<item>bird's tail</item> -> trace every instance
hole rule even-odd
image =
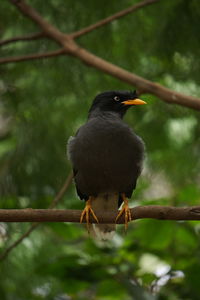
[[[118,194],[116,193],[112,193],[110,194],[102,194],[98,195],[98,197],[92,199],[92,200],[91,204],[94,211],[96,213],[99,211],[103,212],[102,213],[111,211],[112,212],[116,212],[117,214],[118,208]],[[116,229],[116,224],[90,224],[89,228],[89,232],[91,236],[99,240],[105,241],[108,240],[112,239]]]

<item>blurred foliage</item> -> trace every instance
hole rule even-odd
[[[97,243],[88,238],[86,230],[80,224],[51,223],[43,224],[10,253],[9,257],[1,263],[0,282],[0,295],[2,300],[41,300],[94,299],[109,300],[116,299],[167,300],[199,300],[200,257],[200,226],[198,222],[181,222],[146,220],[132,222],[125,236],[122,226],[118,226],[118,232],[113,240],[107,246]],[[70,170],[70,165],[66,157],[66,146],[67,140],[87,118],[87,111],[94,96],[101,91],[116,89],[134,89],[132,87],[85,65],[71,57],[64,56],[50,59],[9,64],[1,66],[0,95],[0,180],[1,208],[47,208],[60,188]],[[200,4],[198,0],[165,1],[149,6],[99,29],[79,38],[80,44],[96,54],[132,72],[181,92],[200,97],[199,82],[200,49],[199,32]],[[128,112],[126,120],[145,141],[147,154],[144,170],[132,200],[134,204],[189,205],[198,205],[200,196],[199,180],[200,126],[198,113],[189,109],[165,103],[151,95],[143,95],[149,104],[144,107],[138,107]],[[47,1],[28,1],[48,20],[65,32],[72,32],[89,25],[138,1],[93,1],[53,0]],[[1,1],[0,20],[0,34],[2,39],[39,31],[37,26],[23,16],[7,1]],[[19,42],[0,47],[1,56],[13,56],[52,50],[57,47],[52,41],[46,39],[29,42]],[[0,224],[0,246],[2,251],[26,231],[29,224]],[[73,184],[60,203],[58,208],[81,209],[84,204],[76,197]]]

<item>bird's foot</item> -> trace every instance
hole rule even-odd
[[[89,219],[90,213],[96,221],[98,223],[99,223],[98,219],[95,214],[92,208],[91,203],[92,197],[89,197],[88,201],[87,199],[86,205],[84,209],[81,214],[80,221],[81,224],[83,221],[84,216],[85,216],[87,225],[87,229],[89,233],[89,227],[90,221]]]
[[[118,214],[116,218],[116,223],[117,221],[121,216],[124,212],[125,221],[124,226],[125,224],[125,230],[127,230],[128,226],[128,221],[129,223],[132,219],[131,218],[131,209],[130,209],[128,204],[128,200],[125,195],[126,194],[122,194],[122,198],[124,203],[123,204],[122,208]]]

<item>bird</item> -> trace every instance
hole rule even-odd
[[[116,229],[116,224],[98,224],[97,212],[115,212],[117,216],[116,221],[124,214],[125,229],[127,229],[129,220],[131,222],[131,213],[128,202],[136,185],[137,180],[141,172],[145,149],[143,140],[138,136],[134,132],[123,119],[125,114],[129,108],[138,105],[146,104],[144,100],[139,99],[136,91],[115,90],[117,91],[106,91],[99,94],[95,97],[89,110],[86,123],[79,128],[75,136],[69,138],[67,147],[69,159],[72,163],[74,179],[77,193],[81,200],[86,200],[85,207],[81,214],[80,221],[82,224],[84,218],[86,218],[88,232],[94,237],[103,241],[108,240],[112,238]],[[90,224],[90,215],[96,220],[95,224]],[[123,205],[120,211],[118,210],[123,202]]]

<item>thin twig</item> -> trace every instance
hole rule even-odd
[[[12,244],[6,249],[4,251],[0,256],[0,261],[4,260],[12,250],[16,247],[27,237],[31,234],[33,230],[37,228],[41,223],[33,223],[27,231],[23,234],[22,234],[20,238],[19,238]],[[66,179],[66,180],[58,193],[53,200],[49,206],[49,209],[53,209],[62,198],[64,194],[68,188],[72,181],[73,175],[71,172]]]
[[[19,36],[3,40],[0,41],[0,46],[6,45],[12,43],[20,41],[30,41],[39,39],[45,36],[43,32],[38,32],[40,33],[35,33],[23,36]]]
[[[146,0],[133,5],[128,8],[118,12],[117,13],[106,18],[97,22],[97,23],[91,25],[73,33],[69,35],[70,37],[75,38],[79,37],[94,30],[107,24],[122,17],[135,11],[143,7],[154,3],[159,1],[161,0]]]
[[[51,51],[52,52],[39,53],[27,55],[22,56],[10,57],[1,58],[0,60],[0,64],[4,64],[8,63],[19,62],[31,60],[47,58],[52,57],[58,56],[66,53],[66,50],[64,49],[57,49],[59,50]]]
[[[0,209],[0,222],[74,222],[80,222],[81,210],[53,209],[36,209],[29,208],[25,209]],[[160,206],[154,205],[147,206],[138,206],[131,209],[131,219],[133,220],[147,218],[163,220],[200,220],[200,206],[186,207]],[[111,224],[115,223],[117,213],[112,211],[105,212],[95,211],[96,215],[100,224]],[[117,221],[118,225],[124,223],[124,215],[122,215]],[[96,221],[91,214],[91,223],[96,223]],[[87,222],[84,218],[83,223]]]
[[[53,200],[49,206],[49,209],[53,209],[58,203],[62,198],[66,191],[70,185],[72,181],[73,177],[73,173],[71,172],[67,178],[66,179],[66,180],[58,193]]]
[[[4,250],[0,256],[0,261],[4,260],[14,248],[18,246],[24,239],[30,235],[33,230],[37,228],[40,224],[41,223],[33,223],[30,227],[25,233],[12,244],[7,248]]]

